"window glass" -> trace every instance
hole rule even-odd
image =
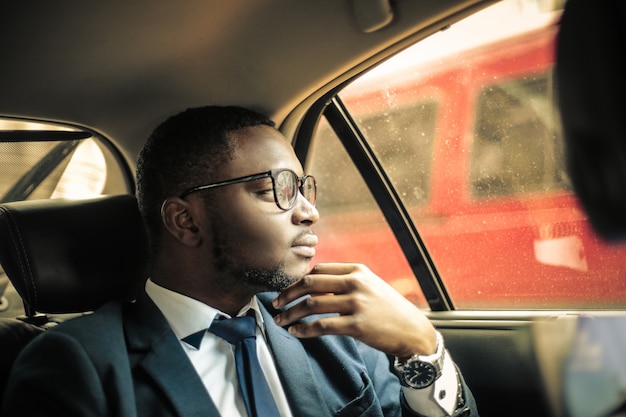
[[[98,196],[104,194],[116,194],[132,192],[131,186],[132,180],[126,177],[128,171],[120,157],[113,153],[109,145],[99,138],[73,127],[46,123],[0,118],[0,200],[4,202],[31,199],[62,198],[85,198]],[[64,137],[63,132],[77,133],[77,135]],[[23,131],[29,131],[31,135],[22,135]]]
[[[101,151],[92,138],[83,140],[61,141],[0,143],[0,153],[2,157],[2,162],[0,166],[2,201],[13,201],[27,199],[67,198],[75,198],[96,196],[102,193],[106,177],[106,170],[104,158]]]
[[[506,0],[416,44],[354,82],[338,94],[396,189],[423,240],[456,308],[467,309],[497,308],[520,309],[619,308],[626,304],[626,246],[607,245],[594,234],[569,184],[564,165],[564,152],[558,112],[553,93],[554,45],[560,11],[555,2]],[[358,216],[366,221],[352,222],[356,217],[348,214],[342,220],[350,225],[350,231],[338,231],[330,239],[349,240],[367,230],[367,242],[375,242],[363,258],[370,265],[377,250],[393,261],[379,264],[375,272],[384,277],[410,277],[398,245],[389,244],[389,230],[381,220],[380,210],[371,202],[358,208]],[[336,176],[359,176],[344,155],[338,158],[318,149],[315,165],[331,183],[339,182]],[[353,213],[352,203],[365,199],[367,188],[349,185],[337,198],[329,199],[329,212]],[[358,245],[336,244],[332,254],[340,258],[352,256]],[[325,134],[322,128],[316,142]]]
[[[396,189],[407,205],[414,206],[425,204],[429,196],[433,144],[436,121],[437,104],[435,100],[419,101],[406,108],[390,108],[388,112],[381,114],[366,114],[358,118],[357,121],[366,139],[386,169],[386,173],[394,183]]]
[[[307,164],[307,171],[315,176],[318,187],[316,206],[320,214],[320,219],[315,228],[319,240],[315,262],[339,262],[362,263],[381,276],[403,295],[417,305],[427,309],[427,304],[416,280],[400,248],[382,213],[377,206],[366,185],[339,140],[326,122],[322,121],[313,142]]]

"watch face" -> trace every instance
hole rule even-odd
[[[413,388],[419,389],[427,387],[435,381],[437,374],[435,367],[431,364],[426,362],[413,362],[410,366],[406,367],[403,372],[404,381],[409,386]]]

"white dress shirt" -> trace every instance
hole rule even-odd
[[[145,289],[148,295],[162,312],[202,381],[211,398],[222,415],[237,417],[247,417],[244,403],[239,390],[236,372],[233,346],[228,342],[206,330],[199,349],[180,340],[203,329],[208,329],[216,315],[230,316],[199,301],[159,286],[148,278]],[[407,403],[416,411],[425,416],[440,417],[452,414],[456,406],[457,388],[457,378],[455,366],[446,351],[442,375],[434,384],[427,388],[418,390],[402,386]],[[291,411],[276,369],[273,357],[266,342],[263,318],[259,309],[257,298],[253,297],[249,303],[241,309],[237,316],[245,315],[251,308],[255,313],[257,324],[257,354],[278,409],[282,417],[292,417]],[[443,399],[439,398],[442,390],[446,393]]]

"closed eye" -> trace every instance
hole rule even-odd
[[[270,188],[263,188],[256,191],[254,193],[261,199],[273,202],[274,200],[273,187],[272,189],[270,185]]]

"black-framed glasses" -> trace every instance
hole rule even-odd
[[[180,194],[179,197],[183,198],[192,193],[203,190],[225,186],[270,177],[272,181],[274,199],[277,206],[281,209],[286,211],[294,207],[298,195],[298,191],[313,205],[315,205],[317,188],[315,178],[310,175],[305,175],[301,177],[291,170],[287,169],[276,169],[264,172],[241,177],[233,179],[205,185],[197,186],[189,189]]]

